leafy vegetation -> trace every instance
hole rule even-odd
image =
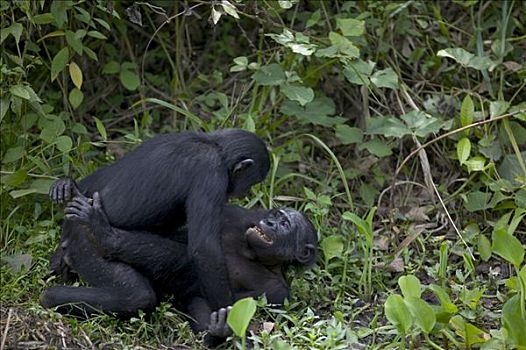
[[[47,200],[47,190],[54,178],[66,175],[78,178],[115,159],[143,140],[162,132],[240,127],[257,132],[272,148],[273,166],[268,181],[254,190],[241,204],[249,206],[290,206],[307,213],[319,230],[321,257],[313,271],[294,272],[293,297],[281,311],[259,299],[256,315],[247,333],[245,321],[251,319],[255,306],[236,308],[237,321],[229,319],[239,337],[246,333],[256,348],[295,349],[382,348],[526,348],[526,219],[526,50],[526,2],[465,0],[437,1],[152,1],[146,2],[91,0],[1,1],[0,68],[1,198],[2,348],[90,347],[197,348],[200,340],[167,301],[155,313],[121,321],[105,316],[82,322],[43,309],[37,304],[40,291],[56,281],[47,275],[48,258],[58,242],[62,212]],[[242,339],[235,336],[227,345],[241,344]]]

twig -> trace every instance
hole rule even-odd
[[[0,350],[4,350],[6,340],[9,329],[11,317],[13,312],[13,308],[9,308],[9,310],[7,318],[6,323],[3,334],[1,343],[0,344]]]

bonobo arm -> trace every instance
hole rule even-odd
[[[189,263],[186,245],[149,232],[131,231],[117,229],[111,226],[105,213],[99,193],[95,191],[93,201],[82,195],[78,195],[65,207],[66,218],[72,220],[89,227],[88,234],[90,239],[94,244],[101,255],[108,259],[125,263],[141,271],[147,276],[157,279],[170,278],[179,269]]]
[[[227,180],[209,173],[206,178],[207,183],[198,183],[191,189],[186,208],[188,231],[188,247],[190,256],[194,262],[201,290],[214,310],[232,304],[232,296],[221,241],[222,209],[227,197],[222,189],[227,188]]]
[[[60,178],[53,183],[50,187],[48,194],[51,200],[56,203],[64,203],[70,201],[73,197],[77,195],[82,195],[75,181],[70,178]]]
[[[191,318],[190,324],[192,329],[196,332],[208,331],[204,338],[205,344],[209,347],[215,347],[223,343],[228,336],[232,335],[232,331],[227,323],[227,316],[232,307],[220,308],[219,310],[212,312],[209,305],[205,299],[198,297],[196,297],[189,303],[187,311]]]

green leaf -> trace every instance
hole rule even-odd
[[[33,16],[33,23],[36,24],[40,25],[53,23],[54,22],[54,18],[52,14],[50,13],[42,13],[44,14],[40,14]]]
[[[107,30],[110,31],[111,29],[110,25],[107,22],[100,18],[94,18],[94,21],[98,22],[101,25]]]
[[[115,74],[120,72],[121,68],[120,64],[118,62],[114,61],[110,61],[104,65],[102,72],[104,74]]]
[[[490,103],[490,118],[494,118],[503,114],[507,111],[510,106],[510,103],[506,101],[493,101],[491,102]]]
[[[476,56],[462,48],[449,48],[438,51],[437,56],[442,57],[446,57],[451,58],[465,67],[473,68],[479,70],[483,70],[488,69],[495,64],[492,60],[486,57]]]
[[[412,324],[412,319],[411,314],[405,303],[403,298],[399,294],[394,294],[389,296],[386,301],[384,306],[384,310],[386,318],[398,329],[399,333],[403,335],[407,334]]]
[[[2,28],[2,32],[10,33],[15,39],[17,45],[18,43],[19,45],[20,38],[23,31],[23,25],[17,22],[13,22],[8,28]],[[2,43],[5,39],[4,35],[2,35],[2,41],[1,39]]]
[[[283,9],[289,9],[293,6],[293,2],[292,1],[284,0],[278,0],[278,2],[279,6]]]
[[[331,126],[344,123],[345,119],[338,117],[328,117],[335,113],[335,106],[333,101],[327,97],[323,96],[321,97],[317,97],[312,101],[303,106],[301,106],[298,102],[289,100],[284,102],[279,111],[285,115],[294,116],[302,123],[309,123],[326,126]]]
[[[66,40],[68,44],[78,55],[82,55],[83,51],[83,46],[82,42],[78,36],[73,32],[69,30],[66,30],[65,35]]]
[[[107,38],[107,37],[98,31],[92,30],[93,31],[88,31],[87,34],[89,36],[97,39],[106,40]]]
[[[244,337],[250,321],[255,313],[256,309],[256,302],[253,298],[249,297],[237,301],[232,307],[228,314],[227,318],[227,322],[230,327],[236,335],[240,337]]]
[[[319,9],[317,10],[311,14],[310,18],[307,20],[306,24],[306,28],[309,28],[317,24],[321,19],[321,13]]]
[[[12,198],[16,199],[21,197],[24,196],[35,193],[37,191],[34,189],[29,188],[29,189],[16,190],[9,192]]]
[[[507,301],[504,305],[502,309],[502,318],[503,328],[506,328],[507,334],[512,346],[526,348],[526,332],[523,330],[526,329],[526,319],[522,317],[521,308],[521,302],[520,300],[521,294],[516,294]]]
[[[341,125],[336,125],[335,130],[336,136],[342,144],[346,144],[361,143],[363,139],[363,132],[361,129],[343,124]]]
[[[392,117],[372,117],[367,120],[367,133],[372,134],[382,135],[386,137],[395,137],[400,138],[406,135],[410,135],[411,131],[400,119]]]
[[[84,45],[83,50],[89,58],[94,59],[92,60],[98,61],[98,59],[96,53],[88,47]]]
[[[485,235],[479,233],[478,238],[478,251],[482,260],[487,262],[491,256],[492,251],[491,248],[491,244],[489,240]]]
[[[417,110],[413,110],[399,117],[407,124],[407,125],[413,132],[416,136],[421,137],[427,137],[429,134],[438,132],[441,128],[445,126],[445,122],[428,114],[423,111]]]
[[[474,104],[472,99],[470,95],[466,95],[462,102],[461,108],[460,115],[461,126],[465,126],[470,124],[473,122],[474,116]]]
[[[25,148],[22,146],[17,146],[15,147],[9,148],[4,155],[2,159],[2,163],[9,163],[14,162],[22,158],[25,154]]]
[[[24,183],[28,177],[27,170],[25,169],[20,169],[15,172],[14,173],[7,176],[2,176],[0,179],[2,184],[13,187],[18,187]]]
[[[457,146],[457,156],[459,160],[460,164],[464,164],[465,162],[469,157],[471,150],[471,144],[470,140],[466,137],[464,137],[458,141]]]
[[[341,257],[344,249],[344,244],[343,239],[341,235],[332,235],[325,238],[321,241],[320,246],[324,254],[325,260],[328,261],[335,257]]]
[[[69,70],[70,76],[75,86],[80,90],[83,82],[83,77],[82,72],[79,66],[73,61],[69,63]]]
[[[342,31],[343,36],[360,36],[364,33],[365,29],[365,23],[363,20],[359,20],[351,18],[336,18],[337,27]]]
[[[467,194],[464,199],[464,206],[468,211],[473,212],[492,208],[490,202],[492,194],[490,193],[478,191],[474,191]]]
[[[285,80],[286,76],[283,70],[280,65],[274,63],[267,65],[261,66],[259,70],[258,70],[252,75],[252,79],[257,83],[264,86],[270,86],[282,84]]]
[[[392,151],[388,144],[382,140],[378,139],[375,139],[368,141],[359,145],[359,150],[361,150],[365,149],[374,155],[381,158],[386,157],[392,154]]]
[[[374,73],[371,77],[371,82],[376,86],[380,88],[382,87],[394,89],[398,89],[398,77],[395,71],[391,68],[386,68],[388,69],[381,70]]]
[[[63,135],[61,136],[60,136],[55,140],[55,144],[56,144],[58,149],[63,152],[67,152],[71,150],[73,144],[71,139],[69,136]]]
[[[67,13],[66,11],[69,6],[70,1],[57,0],[53,0],[51,3],[50,11],[58,28],[62,28],[64,24],[68,21],[67,17]]]
[[[12,95],[17,96],[24,99],[29,100],[31,96],[30,95],[29,91],[26,88],[26,86],[20,84],[16,84],[18,85],[11,86],[9,90]]]
[[[404,301],[410,312],[417,326],[428,335],[432,331],[436,323],[436,316],[434,310],[423,300],[418,297],[405,297]]]
[[[8,96],[2,96],[0,99],[0,123],[1,123],[6,114],[9,109],[11,102],[7,97]]]
[[[77,109],[78,107],[82,102],[84,98],[84,96],[82,92],[77,88],[73,88],[70,92],[68,99],[73,109]]]
[[[96,124],[97,129],[99,132],[99,133],[103,139],[103,140],[107,140],[107,133],[103,123],[102,122],[102,121],[95,117],[94,117]]]
[[[370,77],[373,71],[376,64],[370,60],[366,62],[360,59],[356,59],[346,64],[344,70],[344,75],[348,81],[354,84],[359,85],[364,85],[369,86],[370,81]]]
[[[54,81],[57,77],[60,72],[65,68],[68,62],[69,58],[69,51],[67,47],[65,47],[59,51],[55,56],[52,61],[51,66],[51,81]]]
[[[140,81],[139,77],[136,73],[129,70],[122,70],[120,73],[119,77],[122,84],[125,88],[131,91],[132,91],[136,90],[139,86],[140,85]]]
[[[408,275],[406,276],[402,276],[398,279],[398,283],[402,292],[403,296],[406,298],[411,297],[420,298],[422,292],[421,291],[421,286],[420,282],[418,278],[412,275]]]
[[[492,235],[492,251],[496,254],[500,256],[510,263],[514,265],[518,270],[524,260],[525,250],[520,241],[514,236],[509,234],[505,228],[501,228],[494,231]]]
[[[485,343],[490,339],[490,335],[470,323],[465,321],[460,315],[456,315],[451,318],[449,323],[458,335],[463,338],[466,344],[470,347],[475,344],[480,343]]]
[[[298,85],[292,85],[286,84],[281,86],[280,91],[290,100],[297,101],[301,106],[305,106],[307,103],[311,102],[314,98],[314,91],[310,88],[305,87]]]
[[[222,0],[221,3],[221,5],[224,11],[229,15],[237,19],[239,19],[240,18],[238,14],[237,13],[236,7],[230,3],[226,0]]]
[[[343,36],[335,32],[329,32],[329,39],[333,47],[343,55],[349,58],[358,58],[360,55],[360,51],[350,40]]]
[[[7,264],[11,273],[16,274],[20,273],[24,269],[29,270],[32,264],[32,254],[24,254],[19,253],[12,255],[3,255],[0,260]]]
[[[56,180],[48,179],[37,179],[32,182],[32,183],[30,187],[34,190],[34,193],[45,194],[47,195],[50,187],[54,182]]]
[[[455,314],[459,311],[455,304],[452,303],[448,295],[445,290],[441,287],[437,285],[433,284],[432,283],[429,287],[435,294],[439,300],[441,306],[444,310],[446,312],[450,314]]]
[[[484,157],[480,156],[475,156],[464,162],[465,167],[466,166],[469,173],[476,171],[480,171],[484,170],[484,165],[485,167],[486,160]]]

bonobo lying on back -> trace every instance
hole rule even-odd
[[[176,307],[189,314],[195,321],[191,326],[197,331],[208,330],[213,339],[227,337],[226,309],[215,310],[207,298],[208,293],[200,288],[195,267],[187,252],[187,243],[180,239],[185,234],[163,236],[149,232],[117,229],[109,224],[98,193],[94,193],[93,201],[79,194],[65,207],[67,229],[71,232],[68,241],[59,246],[57,256],[62,259],[55,272],[64,274],[64,270],[72,269],[88,283],[89,287],[54,286],[44,291],[40,302],[47,307],[60,306],[57,311],[77,315],[89,315],[100,311],[114,313],[122,317],[129,317],[139,310],[150,311],[157,305],[159,296],[173,294]],[[249,296],[256,297],[265,294],[270,303],[281,304],[290,292],[284,274],[284,269],[290,264],[309,266],[315,262],[317,249],[317,235],[312,225],[301,213],[288,209],[261,210],[225,205],[220,230],[224,256],[229,277],[229,286],[235,300]]]
[[[105,209],[110,226],[128,230],[140,230],[145,233],[153,233],[167,231],[173,234],[186,224],[188,241],[188,256],[193,262],[201,288],[208,293],[207,298],[215,309],[232,303],[232,299],[220,244],[220,231],[223,205],[228,197],[243,195],[251,186],[264,180],[271,164],[265,143],[254,134],[240,129],[226,129],[210,133],[188,132],[160,135],[142,144],[114,163],[99,169],[81,180],[78,185],[79,191],[90,198],[98,191],[105,200]],[[69,179],[57,180],[50,190],[50,197],[57,202],[70,201],[76,185]],[[62,240],[67,242],[70,226],[66,219]]]

